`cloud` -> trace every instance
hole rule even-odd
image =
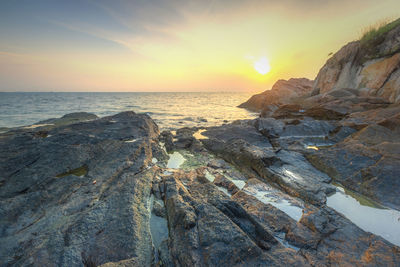
[[[63,13],[58,15],[59,10],[54,7],[53,12],[47,12],[45,20],[55,25],[115,43],[137,53],[136,47],[141,46],[144,40],[179,42],[176,32],[185,27],[190,27],[193,22],[193,18],[199,18],[198,22],[213,20],[217,23],[239,18],[254,13],[269,15],[279,14],[291,18],[295,16],[322,16],[321,12],[330,14],[333,7],[339,7],[345,11],[360,6],[361,2],[364,7],[373,0],[354,0],[350,3],[346,0],[328,0],[324,1],[314,0],[285,0],[281,1],[269,0],[249,0],[245,1],[235,0],[205,0],[201,1],[189,0],[173,0],[169,1],[159,0],[136,1],[120,0],[109,1],[105,0],[86,0],[88,4],[82,6],[83,12],[72,13],[75,7],[67,7]],[[71,5],[79,5],[73,0]]]

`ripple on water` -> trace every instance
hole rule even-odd
[[[277,190],[263,183],[259,183],[255,184],[247,184],[243,190],[244,192],[257,198],[257,199],[265,204],[269,204],[279,209],[298,222],[301,218],[303,213],[302,208],[297,205],[293,204],[289,196],[286,196]]]
[[[169,154],[169,159],[167,164],[167,168],[176,169],[180,168],[181,165],[185,162],[185,158],[182,155],[182,154],[176,151],[171,154]]]
[[[374,204],[374,202],[367,199],[354,193],[350,194],[341,187],[338,187],[337,192],[327,198],[327,205],[332,208],[341,213],[359,227],[364,230],[380,236],[392,243],[400,247],[400,211],[384,208]]]

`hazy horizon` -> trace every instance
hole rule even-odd
[[[242,1],[164,1],[154,0],[142,2],[134,1],[53,1],[47,0],[33,1],[24,0],[20,1],[1,1],[0,6],[0,35],[6,37],[0,40],[0,92],[214,92],[240,92],[253,93],[270,89],[276,80],[303,77],[314,79],[330,53],[335,52],[348,42],[358,39],[363,29],[381,20],[399,16],[398,1],[392,0],[381,2],[356,0],[351,2],[345,1],[288,0],[277,3],[271,0],[261,1],[254,0]]]

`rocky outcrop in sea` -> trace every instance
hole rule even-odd
[[[292,78],[287,81],[285,80],[279,80],[274,84],[272,88],[261,93],[253,96],[247,101],[238,106],[247,109],[254,111],[261,111],[267,107],[273,110],[277,108],[277,106],[290,103],[295,100],[307,95],[312,91],[314,82],[308,79],[304,78]]]

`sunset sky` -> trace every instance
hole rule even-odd
[[[35,0],[1,0],[0,5],[0,91],[238,91],[255,92],[269,89],[277,79],[296,77],[314,78],[320,68],[328,58],[328,53],[336,51],[346,43],[360,37],[362,29],[382,19],[398,17],[400,12],[400,0],[324,0],[267,0],[263,1],[211,0],[192,1],[188,0],[107,1],[83,0],[79,1]],[[269,63],[271,71],[263,75],[253,65]]]

